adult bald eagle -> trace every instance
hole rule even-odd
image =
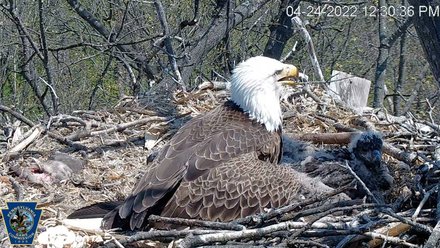
[[[331,188],[313,179],[308,180],[305,175],[290,168],[278,165],[282,154],[281,132],[282,128],[282,113],[280,105],[281,84],[298,76],[298,68],[266,57],[259,56],[251,58],[239,64],[233,71],[231,83],[231,98],[222,105],[207,113],[196,117],[186,123],[163,148],[129,196],[103,217],[102,225],[103,229],[118,228],[124,230],[145,229],[148,225],[148,216],[152,214],[171,217],[193,218],[207,220],[229,221],[264,211],[265,208],[274,208],[312,196],[331,191]],[[91,210],[83,209],[71,215],[70,218],[83,217]],[[116,206],[108,203],[104,208],[111,209]],[[96,214],[89,215],[96,218]]]

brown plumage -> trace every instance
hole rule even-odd
[[[185,124],[159,153],[133,191],[123,203],[104,216],[102,223],[103,229],[118,228],[125,230],[143,229],[148,228],[148,216],[152,214],[170,217],[178,217],[217,221],[228,221],[262,212],[266,209],[278,207],[316,195],[329,192],[331,188],[290,168],[278,165],[282,154],[281,125],[282,118],[279,103],[279,89],[277,84],[285,82],[286,77],[297,76],[296,68],[272,59],[261,57],[255,57],[239,65],[233,74],[231,86],[231,99],[212,111],[194,118]],[[96,212],[91,207],[73,213],[70,218],[88,215],[96,217]]]
[[[124,203],[105,217],[103,221],[103,228],[108,229],[118,227],[125,229],[139,229],[147,226],[146,219],[151,214],[159,214],[163,216],[228,221],[265,211],[263,209],[280,207],[294,201],[298,201],[312,194],[329,192],[331,189],[316,181],[303,181],[302,174],[291,169],[277,165],[281,154],[281,132],[268,132],[263,125],[252,120],[232,102],[228,101],[222,106],[207,114],[193,119],[183,126],[162,150],[133,192]]]

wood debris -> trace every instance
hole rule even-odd
[[[159,96],[150,95],[148,99],[126,99],[110,111],[76,111],[70,115],[55,116],[43,125],[36,124],[8,108],[0,107],[2,111],[8,112],[22,121],[20,139],[0,146],[3,161],[0,170],[0,206],[5,206],[6,202],[18,200],[37,201],[41,207],[45,208],[40,225],[40,236],[37,240],[38,245],[45,245],[47,240],[59,238],[56,233],[66,234],[71,244],[87,246],[126,247],[173,247],[218,246],[239,247],[244,246],[263,247],[268,246],[291,247],[346,247],[364,244],[373,247],[418,247],[427,242],[427,247],[435,247],[439,241],[440,199],[439,195],[440,163],[440,131],[439,124],[418,119],[413,116],[395,117],[375,109],[364,109],[360,115],[338,105],[320,88],[308,88],[309,93],[302,90],[293,97],[287,97],[283,104],[284,116],[284,133],[289,137],[311,142],[318,147],[344,147],[353,133],[368,130],[381,131],[385,140],[383,161],[387,163],[396,183],[390,192],[386,192],[385,204],[365,203],[362,199],[323,205],[318,204],[322,199],[306,199],[302,202],[228,223],[221,223],[150,216],[150,222],[178,223],[192,228],[180,230],[154,230],[132,234],[104,232],[94,233],[62,226],[61,221],[74,210],[98,202],[124,199],[147,166],[147,158],[152,158],[175,132],[192,116],[208,111],[226,99],[222,84],[215,83],[191,92],[176,92],[167,103]],[[69,173],[63,175],[62,180],[37,182],[30,177],[39,176],[48,162],[57,160],[55,151],[69,155],[69,159],[60,163],[67,164]],[[41,171],[33,170],[31,165],[39,160]],[[8,240],[0,235],[0,246],[8,245]],[[319,104],[314,100],[317,96]]]

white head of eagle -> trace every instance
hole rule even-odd
[[[231,81],[231,100],[239,106],[248,114],[250,118],[264,125],[269,132],[277,131],[282,126],[282,115],[280,103],[281,89],[281,83],[288,79],[298,77],[298,70],[295,66],[283,63],[277,60],[261,56],[249,58],[245,61],[240,63],[233,71]]]

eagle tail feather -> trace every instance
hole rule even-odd
[[[75,211],[66,218],[71,219],[79,219],[98,218],[102,218],[109,213],[118,207],[123,202],[119,201],[113,201],[111,202],[103,202],[84,207]]]

